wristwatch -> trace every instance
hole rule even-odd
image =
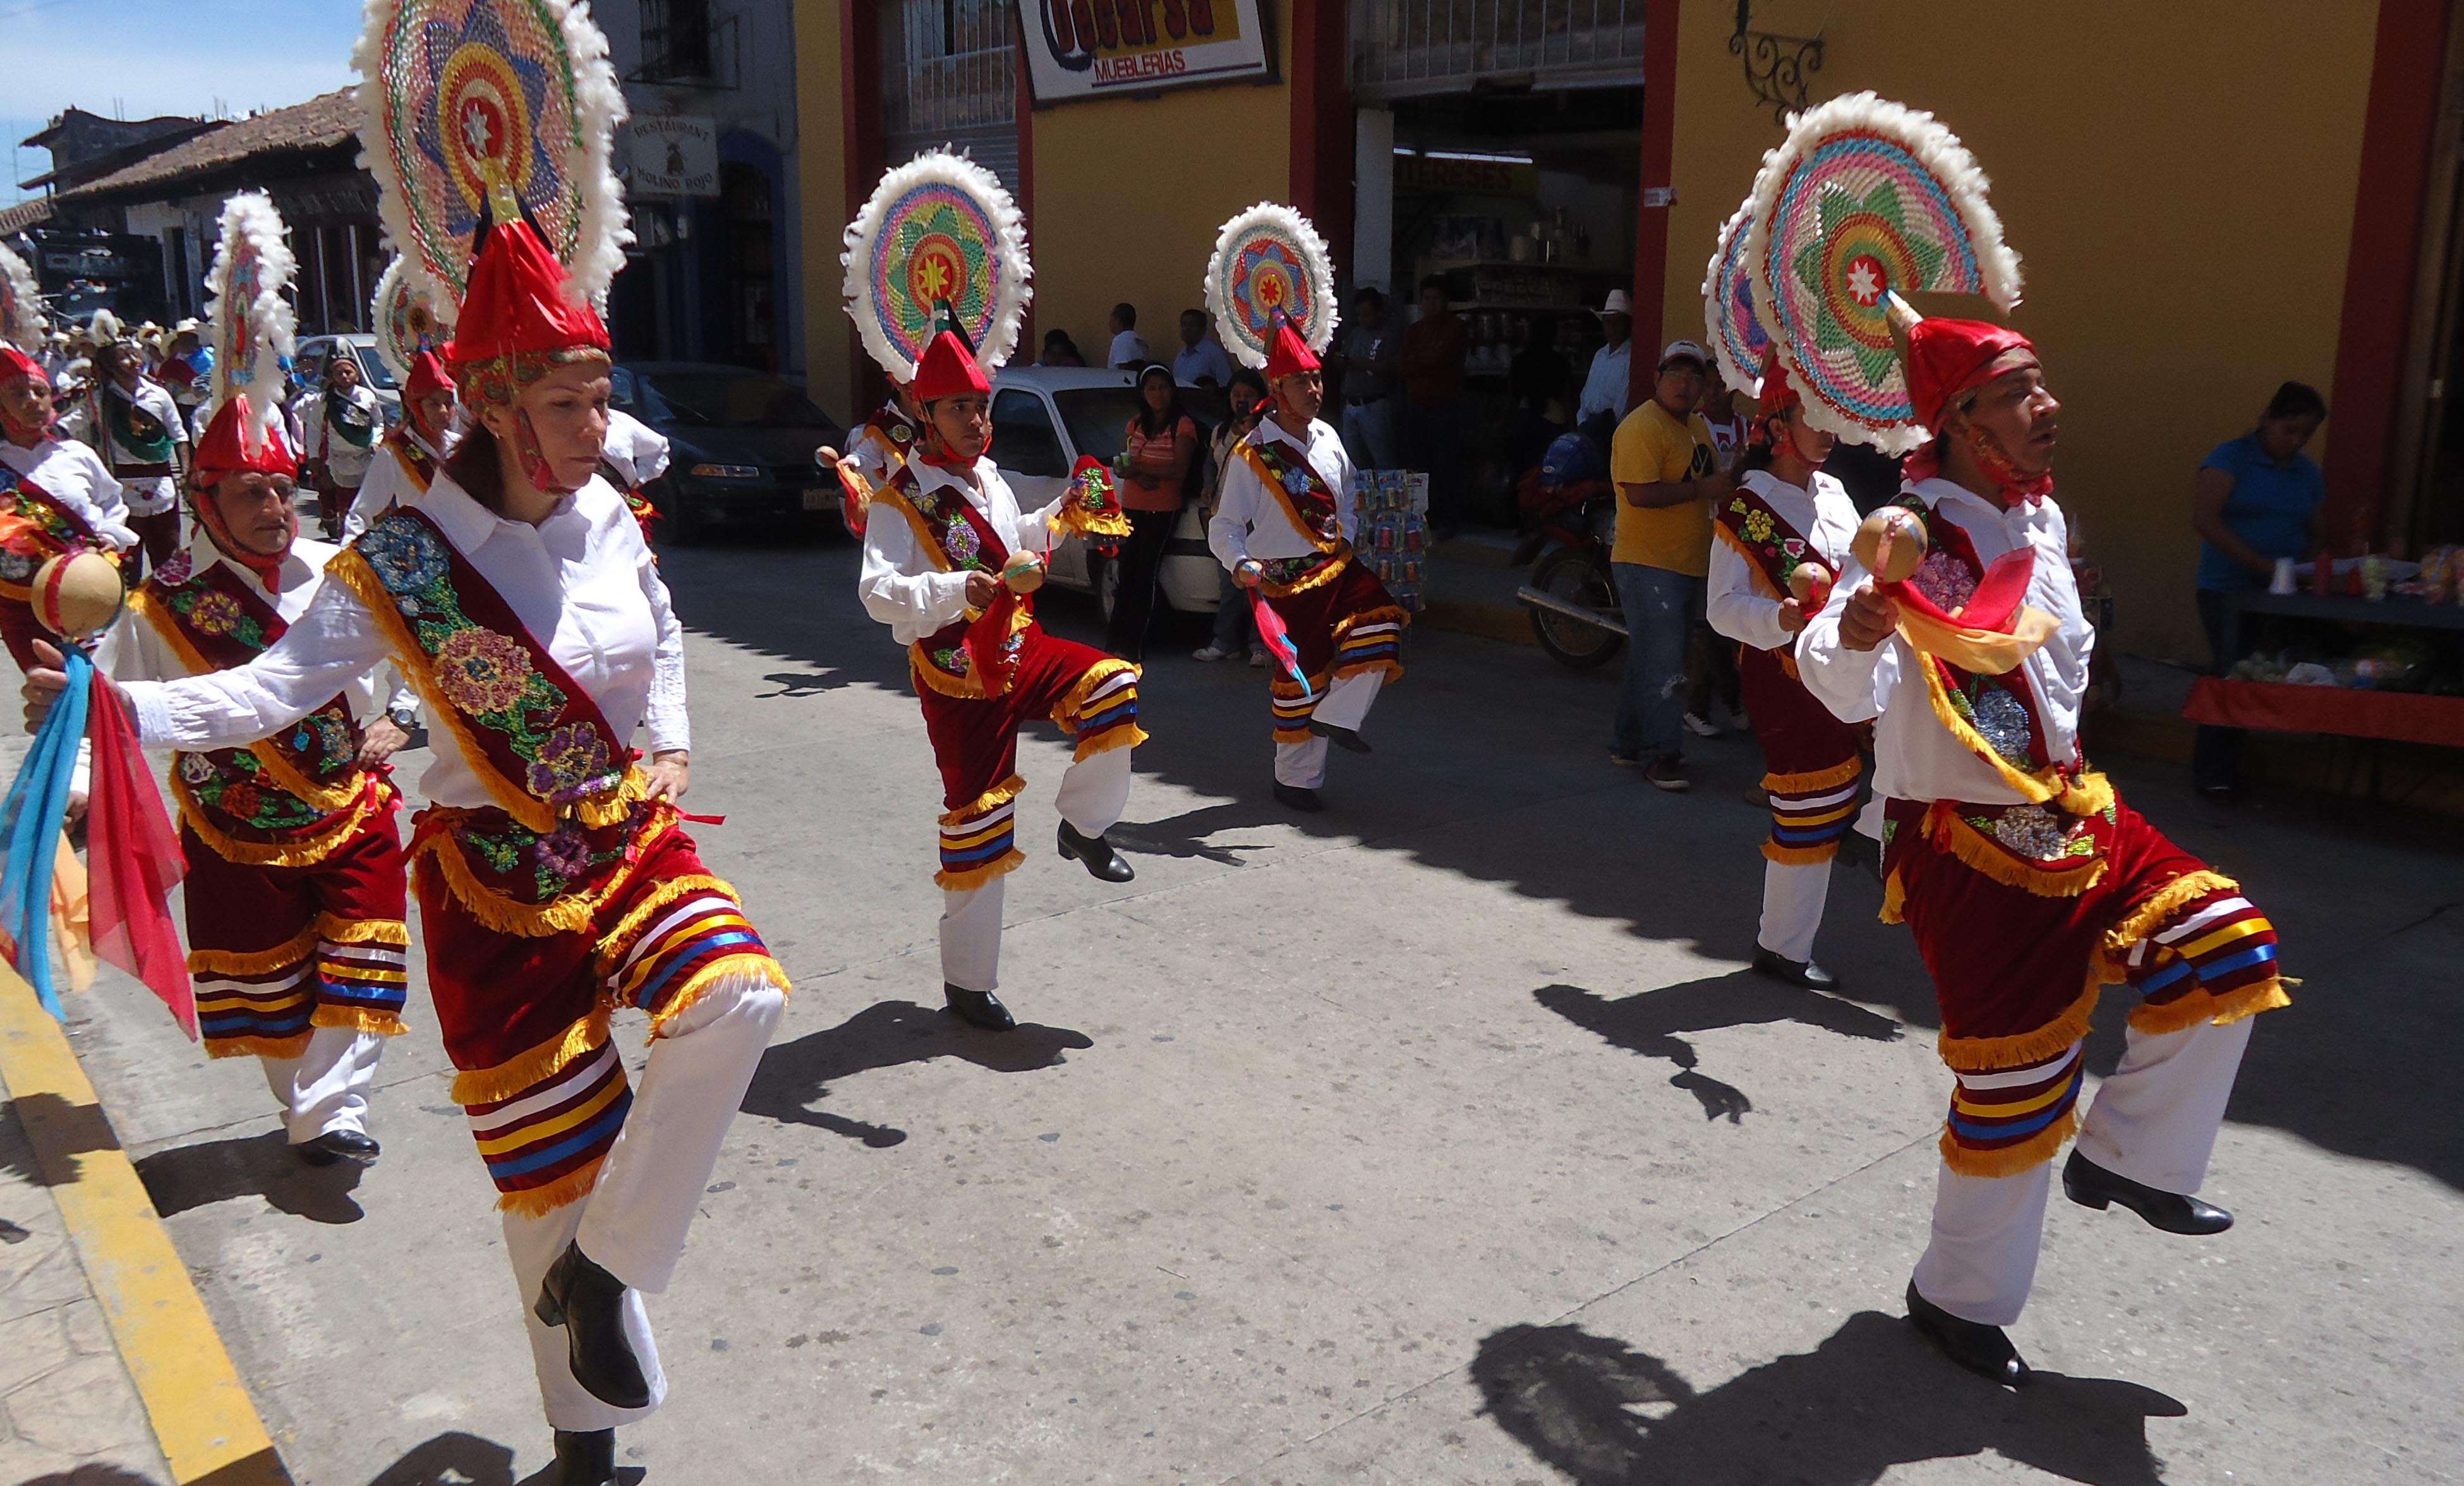
[[[405,708],[389,708],[386,713],[387,719],[404,732],[408,732],[416,729],[418,718],[415,709]]]

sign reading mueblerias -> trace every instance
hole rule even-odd
[[[1032,88],[1038,103],[1062,102],[1108,95],[1145,93],[1174,87],[1272,78],[1274,68],[1258,0],[1020,0]]]

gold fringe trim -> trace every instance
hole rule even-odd
[[[500,1193],[496,1206],[501,1211],[528,1218],[536,1218],[585,1197],[594,1190],[605,1158],[603,1156],[543,1187],[514,1192]]]
[[[2084,991],[2067,1009],[2046,1024],[2031,1032],[1993,1038],[1954,1038],[1946,1031],[1938,1038],[1938,1052],[1944,1062],[1956,1072],[1990,1072],[2021,1066],[2052,1058],[2086,1036],[2100,994],[2100,983],[2092,967]]]
[[[350,841],[381,807],[385,798],[381,791],[363,790],[346,817],[311,837],[289,842],[252,842],[233,837],[212,824],[174,769],[169,783],[183,821],[215,854],[236,864],[263,867],[301,868],[317,865]]]
[[[723,975],[748,973],[777,989],[782,996],[791,995],[793,988],[782,969],[767,952],[745,951],[727,955],[698,970],[651,1018],[648,1041],[654,1041],[661,1038],[670,1022],[685,1009],[698,1001]]]
[[[2113,805],[2115,798],[2110,783],[2102,774],[2089,773],[2073,781],[2049,769],[2043,776],[2023,772],[2012,765],[1960,716],[1950,702],[1947,688],[1931,655],[1920,654],[1920,667],[1925,681],[1929,702],[1939,721],[1963,746],[1991,766],[2007,784],[2034,803],[2056,802],[2068,813],[2079,816],[2101,813]]]
[[[345,1027],[385,1037],[400,1036],[407,1030],[397,1014],[374,1012],[365,1008],[319,1005],[312,1016],[312,1025],[316,1027]]]
[[[1779,590],[1762,565],[1759,557],[1739,535],[1731,531],[1725,522],[1715,518],[1711,524],[1714,536],[1731,549],[1744,562],[1757,590],[1763,597],[1775,602],[1784,601],[1792,596]]]
[[[1008,779],[987,791],[968,805],[947,812],[938,818],[938,825],[957,826],[966,823],[970,818],[980,816],[1014,799],[1023,790],[1025,782],[1022,776],[1013,775]]]
[[[1333,559],[1290,584],[1261,583],[1261,590],[1268,599],[1289,597],[1320,587],[1331,581],[1350,565],[1353,554],[1346,541],[1331,555]]]
[[[1025,860],[1023,854],[1014,846],[1002,856],[975,867],[957,872],[938,870],[935,875],[935,885],[946,890],[955,891],[972,890],[1017,869]]]
[[[1332,672],[1332,680],[1337,683],[1356,676],[1376,673],[1383,675],[1384,684],[1391,685],[1399,681],[1405,672],[1400,661],[1390,659],[1336,667]]]
[[[300,1057],[307,1049],[312,1034],[302,1033],[291,1038],[277,1038],[251,1036],[227,1038],[204,1038],[204,1044],[209,1058],[221,1059],[248,1056],[274,1059],[289,1059]]]
[[[2128,914],[2103,936],[2102,951],[2107,962],[2102,971],[2105,983],[2118,983],[2127,978],[2119,957],[2191,902],[2215,892],[2239,891],[2238,882],[2205,868],[2174,878],[2134,907]]]
[[[345,919],[329,912],[321,912],[316,921],[315,931],[322,940],[337,944],[378,944],[407,949],[409,943],[407,926],[403,921],[379,919]]]
[[[612,1010],[602,1004],[557,1035],[492,1069],[458,1071],[450,1090],[451,1101],[465,1107],[509,1099],[559,1073],[578,1060],[606,1044]]]
[[[1332,627],[1331,639],[1337,651],[1353,631],[1360,625],[1376,622],[1394,622],[1406,631],[1410,626],[1412,615],[1398,605],[1389,604],[1378,606],[1347,616]],[[1399,644],[1401,633],[1399,629],[1396,638]]]
[[[685,897],[713,891],[741,905],[736,891],[728,882],[709,874],[693,874],[665,881],[630,911],[610,931],[601,937],[594,973],[604,981],[613,974],[620,961],[654,916]]]
[[[1885,887],[1885,896],[1879,915],[1880,921],[1887,925],[1902,924],[1905,896],[1905,890],[1902,872],[1896,867],[1889,872]]]
[[[2181,1031],[2205,1021],[2222,1026],[2293,1004],[2282,976],[2272,976],[2219,997],[2209,994],[2202,989],[2162,1005],[2142,1004],[2131,1013],[2128,1020],[2132,1028],[2145,1035],[2162,1035]]]
[[[1097,736],[1080,741],[1073,754],[1073,763],[1121,748],[1132,748],[1147,742],[1150,735],[1134,722],[1126,727],[1115,727]]]
[[[286,943],[261,951],[236,951],[191,949],[187,955],[187,967],[191,974],[244,976],[264,974],[306,963],[314,954],[319,936],[318,927],[313,925]]]
[[[1078,501],[1073,498],[1063,502],[1061,507],[1046,522],[1048,529],[1055,534],[1075,533],[1091,537],[1126,538],[1132,535],[1132,528],[1126,511],[1117,508],[1098,514],[1089,515]]]
[[[1098,686],[1126,670],[1142,680],[1142,667],[1131,662],[1116,658],[1109,658],[1093,664],[1052,710],[1051,717],[1054,723],[1074,732],[1076,729],[1076,714]]]
[[[918,641],[910,645],[910,659],[919,686],[955,699],[975,700],[1007,694],[1007,686],[999,693],[986,692],[982,679],[971,671],[964,677],[954,676],[930,664],[924,641]],[[1010,634],[1021,634],[1035,622],[1030,608],[1022,603],[1013,610]],[[971,624],[981,616],[981,611],[970,610],[964,622]]]
[[[885,480],[873,492],[872,503],[888,505],[904,516],[910,525],[921,550],[930,557],[939,571],[950,571],[948,559],[937,534],[934,532],[911,499],[890,480]]]
[[[632,860],[623,864],[595,894],[568,894],[544,905],[521,905],[486,886],[473,874],[450,830],[437,831],[416,841],[410,851],[413,870],[425,864],[440,872],[454,899],[485,928],[528,938],[547,937],[587,928],[602,907],[632,880],[650,846],[674,828],[675,816],[662,810],[631,844]]]
[[[636,766],[628,764],[625,775],[614,790],[588,799],[578,801],[572,806],[573,815],[585,826],[601,828],[621,823],[629,817],[632,805],[648,798],[649,786],[647,775]]]
[[[1939,849],[1990,881],[2023,890],[2039,898],[2060,899],[2079,897],[2102,882],[2109,865],[2101,856],[2083,867],[2060,871],[2048,870],[2013,856],[1974,830],[1947,802],[1937,801],[1930,809],[1924,824],[1930,841]]]
[[[1819,865],[1834,861],[1840,845],[1837,840],[1824,844],[1810,846],[1789,846],[1766,839],[1760,849],[1766,860],[1775,864],[1788,865]]]
[[[271,743],[262,741],[249,746],[249,751],[282,789],[312,805],[328,812],[344,808],[364,792],[368,775],[355,765],[347,782],[326,785],[309,779],[292,761]]]
[[[1965,1176],[1997,1178],[2018,1175],[2051,1161],[2077,1131],[2079,1122],[2076,1105],[2043,1129],[2017,1146],[1980,1151],[1957,1143],[1947,1123],[1938,1146],[1947,1168]]]
[[[1768,794],[1809,794],[1837,788],[1854,782],[1860,777],[1862,771],[1861,757],[1852,756],[1845,761],[1829,769],[1794,774],[1766,773],[1761,785]]]

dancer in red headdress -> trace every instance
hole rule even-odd
[[[906,648],[944,791],[936,881],[946,893],[939,930],[946,1003],[957,1016],[986,1030],[1009,1030],[1016,1022],[996,994],[1005,877],[1025,860],[1014,843],[1018,730],[1032,719],[1047,716],[1074,741],[1073,759],[1059,784],[1058,849],[1104,882],[1128,883],[1135,874],[1106,839],[1128,800],[1138,725],[1138,667],[1089,646],[1048,635],[1035,621],[1031,601],[1058,530],[1126,533],[1117,509],[1089,507],[1083,482],[1067,482],[1048,505],[1025,510],[989,455],[991,382],[957,329],[942,328],[911,363],[903,352],[913,336],[867,336],[891,376],[905,383],[924,421],[912,453],[872,494],[859,589],[865,607]],[[988,173],[960,158],[933,151],[889,174],[849,230],[850,255],[869,268],[873,254],[898,254],[905,233],[880,229],[921,180],[945,186],[966,205],[950,215],[951,229],[975,236],[996,279],[990,284],[949,284],[941,319],[974,319],[988,356],[998,361],[1015,343],[1025,273],[1024,247],[1009,199]],[[859,298],[849,306],[860,324],[932,325],[930,307]],[[899,261],[882,272],[851,272],[849,280],[907,287],[917,278]]]
[[[457,386],[438,352],[423,346],[414,353],[402,387],[403,418],[385,437],[346,514],[341,535],[350,541],[400,504],[414,500],[428,490],[451,450],[457,404]]]

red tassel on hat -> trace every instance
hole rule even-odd
[[[1278,317],[1274,338],[1270,343],[1265,375],[1269,386],[1288,377],[1321,370],[1321,362],[1288,320]]]
[[[909,391],[918,404],[964,395],[988,396],[992,387],[971,352],[956,333],[944,329],[929,343]]]

